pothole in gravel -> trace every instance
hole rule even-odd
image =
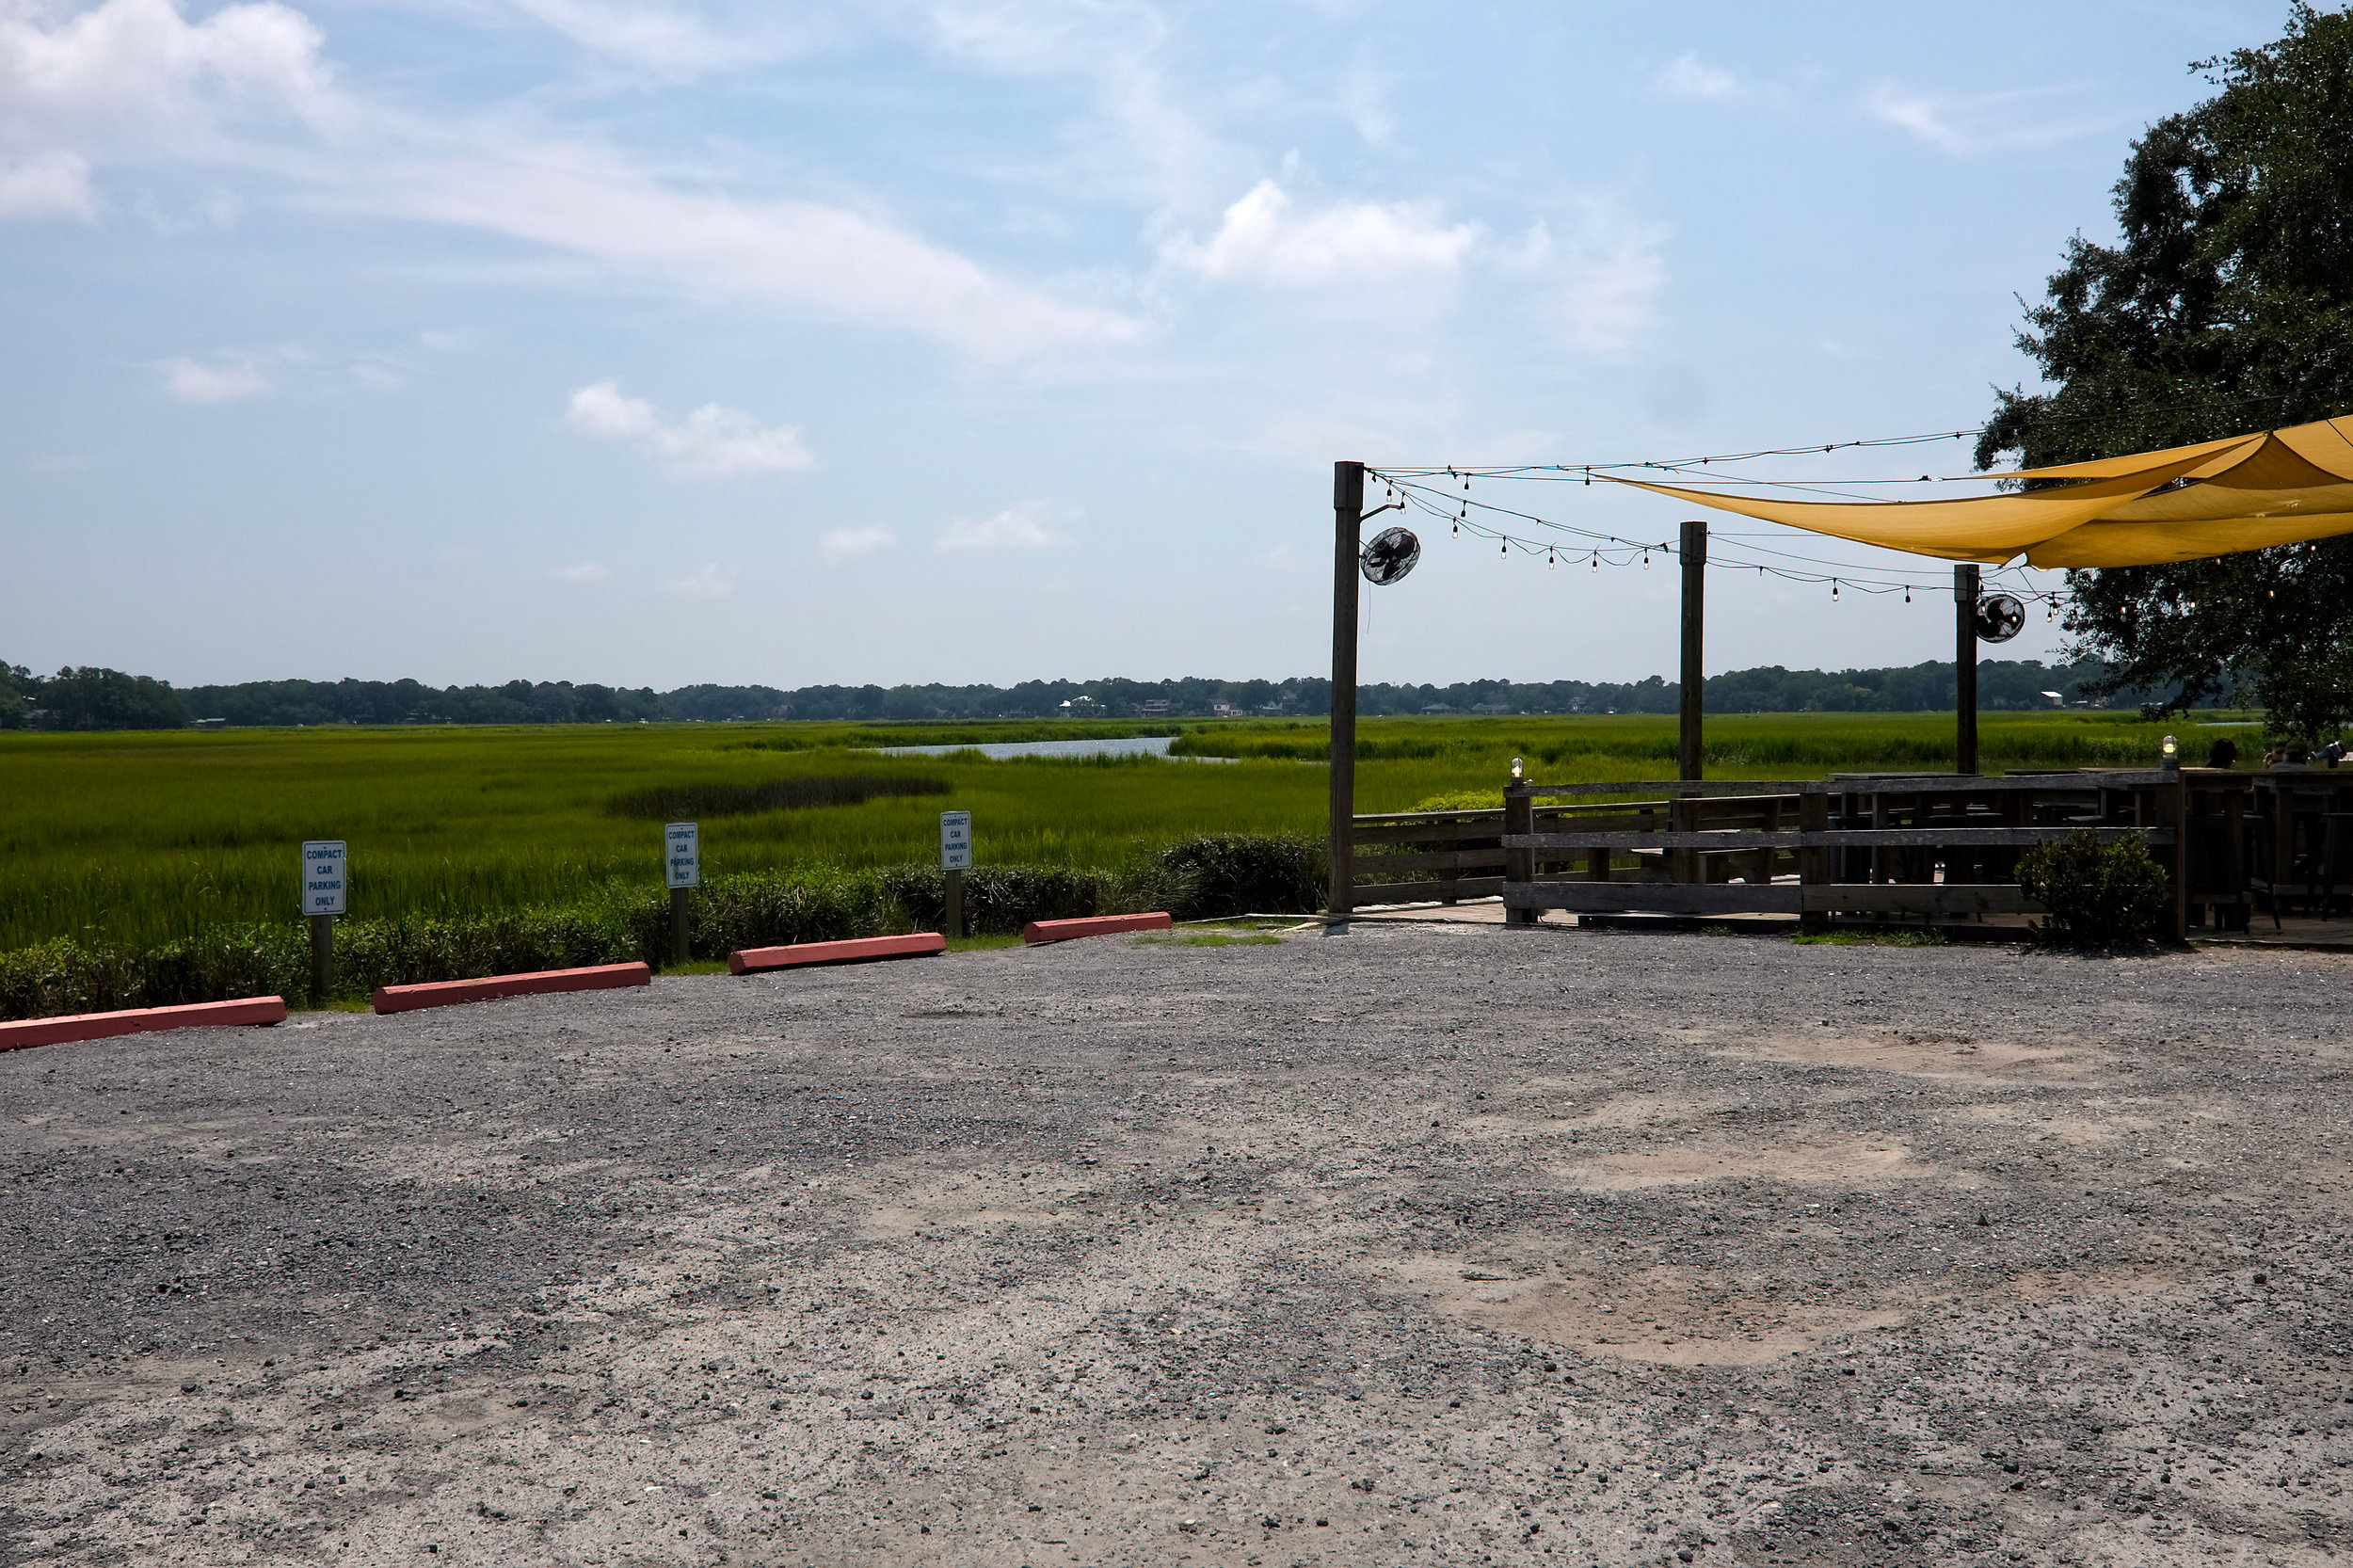
[[[2085,1046],[2050,1047],[1929,1033],[1900,1033],[1860,1037],[1834,1034],[1765,1035],[1721,1042],[1712,1048],[1720,1054],[1801,1064],[1861,1068],[1913,1076],[1971,1080],[2085,1080],[2105,1056]]]
[[[1569,1189],[1584,1191],[1630,1191],[1652,1187],[1737,1179],[1771,1182],[1831,1183],[1858,1187],[1932,1176],[1933,1170],[1914,1163],[1905,1146],[1889,1139],[1842,1139],[1817,1137],[1766,1143],[1739,1140],[1690,1138],[1659,1146],[1610,1151],[1552,1167],[1552,1174]]]
[[[1508,1265],[1481,1264],[1457,1256],[1379,1260],[1386,1274],[1414,1289],[1430,1310],[1591,1354],[1668,1365],[1750,1366],[1813,1348],[1836,1337],[1900,1324],[1912,1316],[1908,1308],[1882,1303],[1795,1302],[1721,1289],[1721,1281],[1689,1271],[1664,1267],[1604,1278],[1550,1269],[1515,1276]]]

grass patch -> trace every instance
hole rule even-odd
[[[1909,927],[1880,931],[1852,928],[1841,928],[1821,932],[1800,932],[1789,937],[1793,942],[1803,945],[1830,945],[1836,946],[1871,945],[1890,947],[1942,947],[1950,945],[1948,938],[1941,933],[1930,929]]]
[[[889,726],[818,723],[558,726],[0,734],[0,954],[52,941],[144,950],[288,920],[296,913],[297,845],[308,838],[349,840],[352,910],[363,920],[458,921],[660,892],[663,820],[701,820],[704,874],[811,878],[913,866],[936,858],[940,808],[971,810],[979,863],[1118,882],[1182,840],[1289,838],[1302,846],[1287,864],[1202,848],[1184,875],[1224,888],[1204,917],[1310,907],[1327,793],[1321,721],[1271,720],[1185,726],[1180,749],[1243,760],[1222,766],[1135,757],[1099,767],[1052,760],[877,756],[856,744],[957,743],[1149,732],[1148,723]],[[1545,783],[1671,776],[1676,726],[1671,715],[1368,719],[1358,775],[1360,810],[1497,806],[1515,754]],[[1950,766],[1951,715],[1733,715],[1709,720],[1709,768],[1720,776],[1818,777],[1827,770]],[[1982,749],[1992,768],[2149,761],[2163,729],[2128,713],[1983,714]],[[783,783],[819,792],[846,776],[888,782],[856,806],[713,815]],[[679,800],[680,783],[738,792]],[[616,815],[613,802],[632,796],[651,816]]]
[[[952,786],[940,778],[847,775],[785,778],[754,783],[725,782],[680,785],[634,792],[615,797],[608,808],[614,815],[663,822],[748,816],[774,811],[862,805],[878,797],[949,794]]]
[[[1024,939],[1017,933],[1000,933],[948,938],[948,950],[952,952],[998,951],[1024,946]]]

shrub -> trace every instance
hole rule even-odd
[[[2018,883],[2027,896],[2045,904],[2050,916],[2031,928],[2039,939],[2052,944],[2101,948],[2146,943],[2159,933],[2171,898],[2167,876],[2139,838],[2125,838],[2104,845],[2093,833],[2080,832],[2066,840],[2037,845],[2021,856],[2017,869]]]
[[[340,920],[335,930],[336,998],[360,1000],[378,986],[643,960],[659,968],[672,958],[668,897],[663,890],[615,885],[563,905],[467,916]],[[966,875],[967,915],[976,934],[1011,934],[1029,921],[1164,908],[1184,919],[1255,913],[1303,912],[1321,907],[1322,867],[1320,846],[1305,838],[1237,835],[1190,839],[1114,871],[1025,865],[979,866]],[[280,994],[298,1005],[309,999],[310,955],[305,927],[290,922],[234,928],[142,950],[63,939],[0,954],[0,1019]],[[715,959],[740,948],[823,941],[939,927],[944,914],[941,872],[932,866],[898,866],[872,872],[766,872],[715,878],[691,897],[694,956]]]
[[[699,958],[721,958],[741,948],[844,939],[909,930],[906,916],[883,876],[871,872],[846,873],[823,870],[796,873],[753,873],[714,879],[698,889],[692,900],[693,951]],[[639,920],[637,955],[659,967],[670,956],[666,895],[654,895]]]
[[[1158,857],[1159,866],[1176,885],[1174,902],[1183,906],[1175,912],[1187,919],[1209,919],[1257,913],[1306,913],[1322,908],[1326,863],[1322,847],[1314,840],[1289,835],[1225,835],[1193,837],[1166,847]]]
[[[1071,868],[1000,865],[975,867],[965,874],[964,904],[968,928],[974,934],[1017,933],[1029,920],[1077,918],[1117,911],[1123,903],[1121,879],[1113,873]],[[939,930],[946,914],[943,874],[937,867],[898,866],[878,872],[881,882],[914,929]]]

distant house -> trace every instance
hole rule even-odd
[[[229,721],[224,717],[197,718],[191,721],[191,727],[200,729],[211,729],[225,728]]]
[[[1468,712],[1479,714],[1498,715],[1510,713],[1512,710],[1508,704],[1497,703],[1474,704]]]
[[[1432,703],[1424,706],[1418,711],[1425,714],[1442,714],[1454,712],[1458,711],[1450,705],[1442,703]]]
[[[1061,712],[1067,716],[1083,716],[1101,712],[1101,705],[1090,696],[1081,696],[1065,701],[1059,705]]]
[[[1222,718],[1235,718],[1245,716],[1243,710],[1229,702],[1219,700],[1210,702],[1209,710],[1212,716]]]
[[[1172,710],[1172,703],[1167,699],[1148,699],[1139,705],[1139,712],[1145,716],[1161,716],[1169,714]]]

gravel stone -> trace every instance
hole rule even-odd
[[[0,1562],[614,1564],[2090,1564],[2321,1563],[2350,1551],[2348,1315],[2345,955],[2220,950],[2109,962],[1979,947],[1886,949],[1703,936],[1362,926],[1350,937],[1219,947],[1131,937],[775,976],[664,978],[645,989],[40,1048],[0,1056]]]

